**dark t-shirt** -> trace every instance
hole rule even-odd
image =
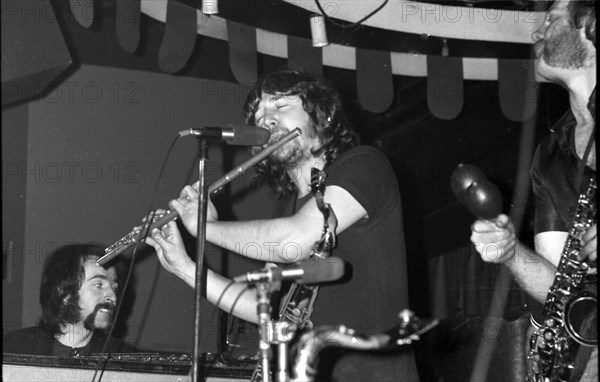
[[[99,331],[95,331],[93,336],[88,345],[80,348],[72,348],[64,345],[55,339],[53,335],[47,332],[38,326],[21,329],[10,332],[3,335],[3,353],[35,355],[57,356],[62,357],[85,356],[95,353],[101,353],[106,339],[106,335]],[[135,352],[134,348],[118,339],[111,337],[106,349],[106,353],[126,353]]]
[[[331,256],[342,258],[347,264],[346,274],[340,281],[321,285],[311,319],[315,325],[342,324],[360,334],[368,335],[386,331],[398,322],[398,313],[403,309],[409,309],[407,285],[406,256],[400,195],[396,177],[387,158],[377,149],[361,145],[343,154],[324,170],[327,174],[326,187],[338,186],[349,192],[367,211],[368,217],[357,222],[337,236],[337,245]],[[378,382],[419,381],[412,350],[409,345],[390,353],[374,352],[359,352],[346,349],[335,349],[325,350],[320,357],[319,368],[326,375],[335,362],[332,382],[367,381]],[[298,201],[296,208],[310,200],[308,196]]]

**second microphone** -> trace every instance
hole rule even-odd
[[[227,127],[208,127],[194,128],[183,130],[178,133],[180,137],[191,136],[189,135],[223,140],[230,145],[253,146],[258,146],[266,144],[270,137],[270,132],[263,128],[248,125],[228,124]]]
[[[342,259],[335,257],[330,257],[326,259],[317,261],[313,260],[307,260],[293,264],[288,266],[265,268],[261,270],[234,277],[234,282],[246,282],[250,283],[263,282],[273,282],[285,280],[294,280],[301,284],[310,284],[334,281],[344,276],[345,264]]]

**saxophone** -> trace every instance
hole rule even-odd
[[[311,329],[313,325],[310,319],[319,289],[319,285],[310,285],[293,282],[283,302],[279,311],[279,321],[288,324],[292,331],[307,329]],[[337,219],[332,209],[328,203],[325,203],[323,198],[325,190],[324,182],[326,178],[326,173],[315,168],[311,168],[311,191],[315,198],[317,206],[323,215],[324,219],[324,223],[321,238],[312,245],[310,258],[317,258],[324,259],[330,256],[333,249],[336,245],[336,235]],[[255,369],[250,380],[252,382],[259,382],[263,380],[262,369],[260,362]]]
[[[596,222],[595,207],[596,180],[593,176],[589,181],[586,191],[580,195],[573,223],[566,240],[553,283],[549,290],[543,310],[544,322],[540,325],[531,319],[534,329],[530,339],[530,350],[527,357],[530,364],[527,380],[531,382],[550,382],[569,381],[572,377],[577,378],[573,374],[576,364],[576,356],[580,346],[597,346],[596,318],[597,310],[597,295],[586,287],[591,283],[595,283],[596,274],[588,274],[589,266],[576,258],[581,248],[580,239],[590,226]]]
[[[432,329],[438,324],[440,320],[422,320],[415,316],[412,311],[405,309],[399,313],[400,323],[386,332],[365,336],[357,334],[354,330],[343,325],[324,325],[305,331],[298,340],[290,382],[313,382],[316,374],[316,366],[319,352],[328,347],[338,347],[365,351],[393,349],[420,340],[420,335]]]

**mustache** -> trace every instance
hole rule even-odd
[[[270,137],[267,143],[263,145],[259,146],[251,146],[251,154],[255,155],[266,148],[275,144],[291,132],[281,127],[274,127],[276,128],[269,129]],[[287,146],[290,142],[283,146],[283,147]]]
[[[101,304],[97,304],[94,310],[94,313],[96,313],[101,309],[105,309],[111,312],[113,314],[116,308],[116,305],[111,303],[99,303]]]
[[[109,322],[113,321],[115,317],[115,305],[111,303],[101,303],[96,305],[94,311],[90,314],[84,319],[84,327],[89,330],[93,330],[97,329],[95,325],[95,319],[100,309],[104,309],[108,310],[109,318]],[[100,330],[106,330],[109,328],[104,328]]]

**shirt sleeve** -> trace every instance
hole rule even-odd
[[[536,150],[531,170],[531,174],[532,190],[534,195],[535,205],[534,234],[550,231],[567,231],[566,225],[559,213],[550,195],[548,188],[545,183],[542,159],[544,147],[544,141]]]
[[[370,218],[380,215],[380,211],[390,209],[394,199],[388,195],[398,194],[398,184],[394,173],[389,161],[381,151],[368,146],[360,146],[349,151],[335,161],[331,168],[326,170],[327,175],[326,186],[333,185],[338,186],[349,192],[366,211]]]

